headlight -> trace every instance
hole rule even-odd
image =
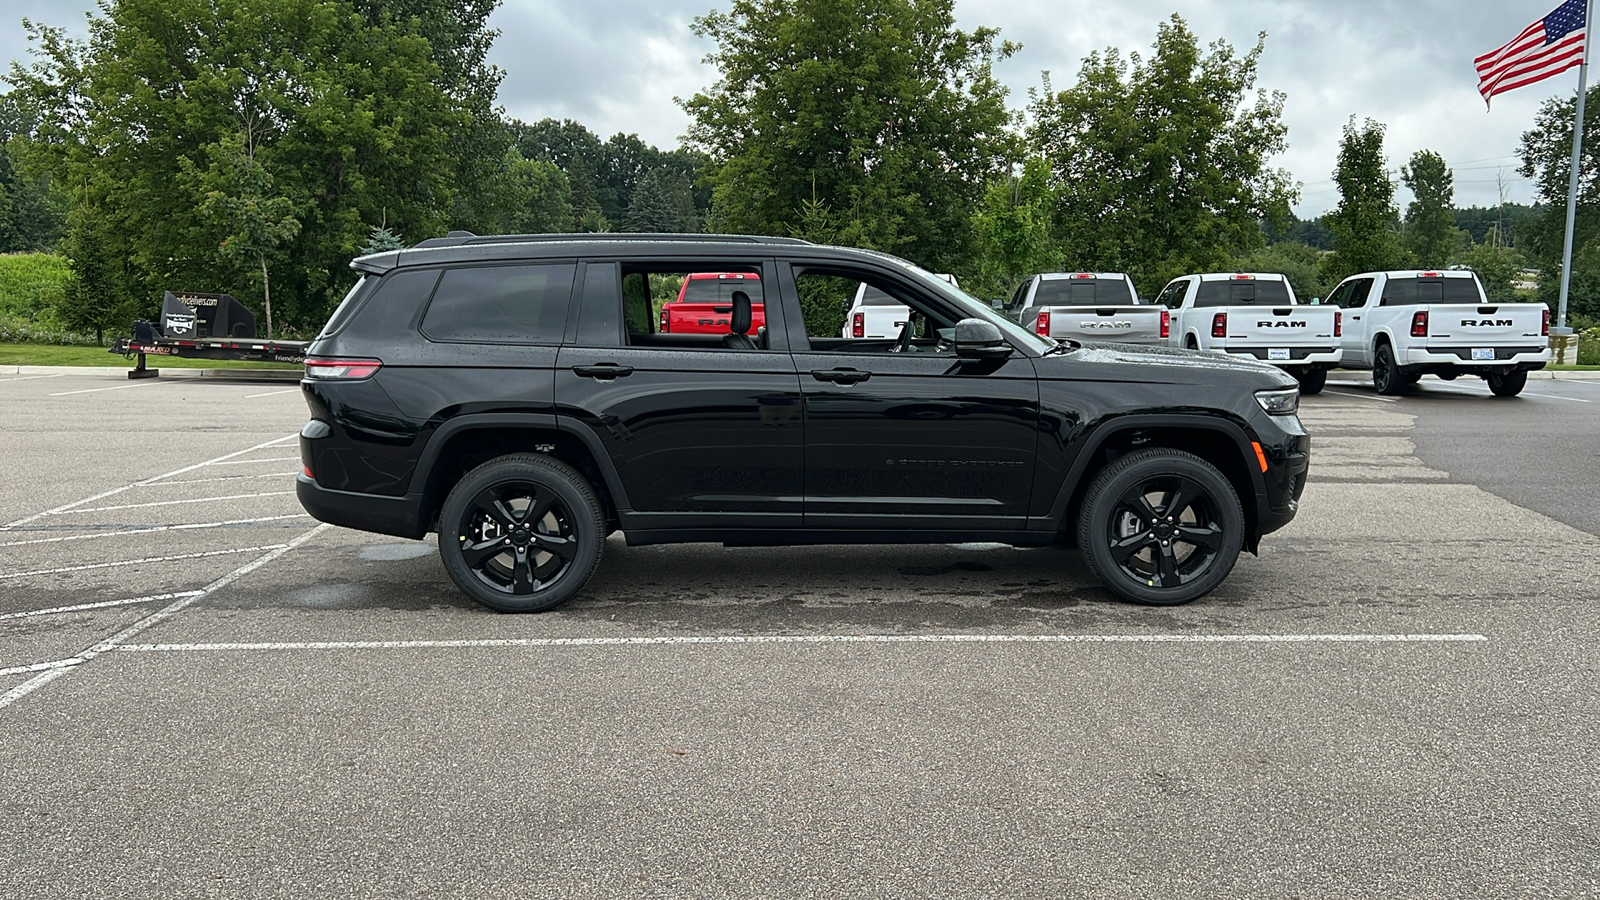
[[[1298,388],[1286,388],[1257,391],[1254,395],[1257,402],[1268,414],[1278,416],[1296,415],[1298,408],[1299,392]]]

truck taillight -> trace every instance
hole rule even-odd
[[[1227,326],[1227,314],[1224,312],[1219,312],[1214,315],[1212,323],[1211,334],[1212,338],[1225,338]]]
[[[1333,336],[1337,338],[1342,336],[1342,311],[1336,309],[1335,314],[1335,318],[1333,332]]]
[[[341,359],[309,357],[305,361],[306,377],[315,380],[357,380],[369,378],[381,368],[382,361],[374,359]]]
[[[1428,311],[1419,311],[1413,314],[1410,332],[1410,336],[1422,338],[1428,335]]]
[[[1544,336],[1548,336],[1550,332],[1550,311],[1547,306],[1542,312],[1542,317],[1541,334]]]
[[[669,313],[664,307],[660,312],[659,318],[658,333],[665,333],[669,332]]]
[[[1049,336],[1050,326],[1050,313],[1047,311],[1042,311],[1037,314],[1035,324],[1035,333],[1042,336]]]
[[[1170,337],[1170,311],[1163,308],[1160,312],[1160,318],[1159,335],[1162,339]]]
[[[862,338],[865,336],[864,319],[864,312],[857,312],[853,314],[852,319],[851,330],[853,338]]]

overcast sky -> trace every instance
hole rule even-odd
[[[1289,150],[1275,161],[1302,184],[1299,215],[1319,216],[1339,200],[1331,179],[1342,125],[1353,115],[1387,124],[1386,152],[1394,172],[1418,149],[1436,150],[1454,170],[1457,205],[1495,205],[1503,176],[1507,201],[1532,202],[1531,185],[1516,173],[1518,146],[1543,99],[1576,91],[1577,70],[1498,97],[1489,113],[1478,95],[1472,59],[1506,42],[1557,6],[1559,0],[1344,0],[1335,4],[1303,0],[1122,0],[1114,4],[1084,0],[957,0],[959,27],[993,26],[1024,49],[996,69],[1020,109],[1046,69],[1058,88],[1071,85],[1087,52],[1108,47],[1149,52],[1159,23],[1177,11],[1204,44],[1220,37],[1244,52],[1260,30],[1268,32],[1258,87],[1285,92]],[[663,148],[676,145],[688,122],[673,97],[687,97],[715,81],[715,72],[700,61],[712,47],[690,32],[691,18],[728,4],[723,0],[505,0],[491,22],[502,32],[490,59],[506,71],[499,98],[509,115],[528,121],[549,117],[577,119],[602,137],[625,131]],[[83,33],[84,0],[0,0],[0,60],[26,59],[26,42],[18,22],[23,16]],[[1396,199],[1403,209],[1410,195],[1400,186]]]

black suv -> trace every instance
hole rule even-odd
[[[1026,545],[1075,542],[1091,571],[1117,595],[1142,603],[1175,605],[1203,595],[1228,575],[1238,555],[1294,517],[1310,457],[1294,380],[1275,367],[1185,351],[1057,342],[1030,332],[938,277],[893,256],[787,239],[696,235],[546,235],[483,237],[456,232],[409,249],[361,257],[351,265],[363,274],[308,351],[303,389],[313,416],[301,433],[300,501],[315,518],[341,526],[410,538],[437,531],[443,564],[458,586],[477,601],[502,612],[547,610],[577,594],[599,564],[607,535],[619,529],[630,544],[712,541],[732,545],[982,541]],[[751,333],[751,299],[741,291],[728,297],[726,334],[660,333],[660,309],[691,273],[748,273],[764,292],[765,326]],[[843,310],[863,282],[906,305],[907,319],[893,339],[843,338]]]

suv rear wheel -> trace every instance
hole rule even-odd
[[[1213,589],[1231,570],[1243,543],[1243,510],[1232,485],[1216,468],[1195,455],[1163,447],[1129,453],[1103,469],[1089,486],[1078,520],[1078,544],[1085,563],[1107,588],[1124,599],[1147,605],[1175,605],[1190,602]]]
[[[439,547],[446,570],[460,589],[481,604],[501,612],[538,612],[556,607],[579,592],[599,565],[607,527],[603,511],[590,485],[575,469],[556,459],[533,454],[517,454],[496,458],[469,472],[449,493],[439,517]]]

